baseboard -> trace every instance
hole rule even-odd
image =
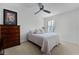
[[[65,40],[60,40],[60,43],[64,43],[65,42],[74,44],[79,45],[79,43],[71,41]]]

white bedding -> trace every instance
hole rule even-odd
[[[52,53],[50,52],[54,46],[58,44],[59,42],[59,38],[57,34],[55,33],[45,33],[41,34],[33,34],[29,35],[29,39],[27,39],[33,42],[41,47],[41,50],[43,53],[50,54]]]

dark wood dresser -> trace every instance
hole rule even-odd
[[[20,43],[20,26],[18,25],[19,26],[9,25],[0,25],[0,37],[2,38],[0,38],[3,42],[3,46],[2,47],[3,49],[7,48],[21,44]]]

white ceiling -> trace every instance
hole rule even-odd
[[[45,13],[46,12],[40,12],[40,15],[42,13],[42,16],[47,16],[54,15],[62,13],[73,10],[79,8],[79,3],[43,3],[43,4],[45,7],[45,9],[49,10],[53,13],[49,14]],[[38,4],[36,3],[26,3],[22,5],[26,6],[26,8],[29,7],[27,8],[32,8],[32,7],[36,9],[38,6]],[[40,9],[38,7],[38,9],[36,11]]]
[[[79,8],[79,3],[43,3],[44,6],[46,10],[48,10],[52,12],[51,14],[48,14],[42,11],[36,15],[40,15],[40,14],[44,17],[48,17],[49,16],[58,14],[68,12],[66,11],[71,11],[75,9]],[[31,8],[29,9],[34,12],[34,13],[38,11],[39,9],[38,4],[36,3],[13,3],[15,4],[9,3],[11,4],[6,4],[6,5],[10,6],[9,5],[21,6],[25,8],[29,8],[27,9]],[[1,5],[3,6],[4,4],[2,2],[2,4],[0,2],[0,6]]]
[[[45,5],[47,9],[51,10],[53,14],[54,13],[57,14],[62,13],[73,10],[79,8],[79,3],[53,3],[49,4],[43,4]]]

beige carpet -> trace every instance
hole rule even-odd
[[[42,55],[41,50],[40,52],[40,47],[37,46],[30,42],[24,42],[26,43],[22,43],[21,45],[13,47],[6,49],[5,50],[5,55]],[[75,55],[79,54],[79,45],[66,42],[63,43],[63,41],[61,44],[56,47],[52,50],[52,55]]]

